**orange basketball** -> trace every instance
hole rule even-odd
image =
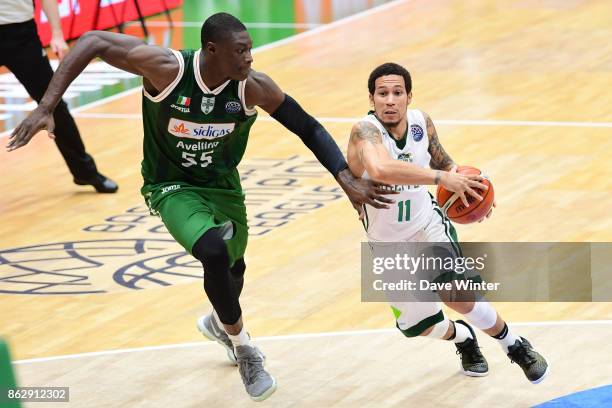
[[[466,224],[477,222],[484,218],[490,210],[494,201],[494,190],[489,178],[478,169],[470,166],[459,166],[457,172],[464,175],[483,175],[486,179],[480,182],[488,186],[488,190],[474,189],[484,199],[478,203],[476,198],[466,194],[466,197],[470,206],[466,207],[458,196],[453,197],[455,193],[447,190],[442,186],[438,186],[437,191],[437,201],[439,205],[445,212],[450,220],[457,223]]]

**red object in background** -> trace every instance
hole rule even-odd
[[[123,22],[138,20],[138,14],[136,6],[137,1],[143,16],[149,16],[177,7],[182,4],[182,0],[57,0],[65,39],[68,40],[77,38],[87,31],[98,29],[104,29],[116,26]],[[45,17],[43,22],[40,0],[35,0],[35,17],[40,38],[44,47],[49,44],[51,36],[50,26]]]

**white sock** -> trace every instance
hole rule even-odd
[[[451,340],[455,343],[460,343],[468,339],[469,339],[473,338],[468,328],[464,325],[460,323],[454,322],[453,322],[455,329],[455,336],[453,340]]]
[[[425,337],[440,339],[444,338],[444,337],[448,331],[449,328],[451,323],[449,319],[444,316],[444,320],[434,325],[431,329],[431,330]]]
[[[492,337],[497,340],[502,347],[506,354],[508,354],[508,347],[514,345],[517,340],[521,339],[515,335],[511,332],[506,323],[501,332],[497,335]]]
[[[237,346],[252,346],[249,335],[248,334],[244,326],[244,324],[240,332],[236,335],[232,335],[228,333],[228,336],[232,343],[234,347],[235,350]]]

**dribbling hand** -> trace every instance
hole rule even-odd
[[[469,205],[466,194],[468,194],[479,201],[483,199],[474,189],[488,190],[488,186],[479,182],[486,179],[481,175],[473,175],[467,176],[457,173],[457,167],[453,166],[449,172],[441,172],[439,184],[448,190],[457,193],[463,204],[467,207],[469,207]]]

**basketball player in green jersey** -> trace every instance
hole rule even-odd
[[[276,381],[263,368],[264,356],[251,342],[244,326],[239,301],[245,268],[243,256],[247,245],[247,216],[237,166],[244,153],[250,129],[257,116],[255,106],[259,106],[291,131],[297,134],[336,179],[357,210],[364,204],[380,208],[393,201],[382,196],[380,186],[353,178],[338,147],[325,129],[267,76],[251,69],[252,40],[241,22],[230,14],[218,13],[205,20],[201,32],[202,49],[179,51],[148,45],[138,38],[115,33],[93,31],[85,34],[58,68],[39,106],[12,133],[7,148],[13,150],[23,146],[41,129],[54,130],[51,113],[68,86],[95,56],[114,66],[143,77],[144,158],[142,162],[143,194],[151,210],[160,215],[169,232],[190,253],[203,263],[204,271],[204,289],[215,310],[197,321],[202,333],[226,347],[229,359],[237,362],[247,393],[257,402],[266,398],[276,389]]]
[[[482,200],[473,188],[486,189],[479,181],[480,176],[466,177],[455,172],[456,165],[440,144],[435,127],[430,117],[419,110],[407,108],[412,98],[412,84],[409,72],[398,64],[388,63],[373,69],[368,81],[369,97],[373,110],[352,128],[347,155],[349,166],[354,175],[392,184],[399,193],[396,197],[397,208],[379,209],[366,205],[366,234],[374,246],[378,242],[432,242],[439,247],[453,249],[455,258],[461,256],[455,229],[427,190],[426,185],[440,185],[456,193],[468,208],[467,194]],[[453,341],[461,358],[462,372],[469,376],[483,376],[488,374],[488,364],[479,349],[475,333],[471,326],[463,320],[450,321],[443,313],[440,302],[420,302],[408,293],[405,299],[390,299],[397,326],[406,337],[422,336]],[[526,339],[515,335],[489,302],[482,299],[476,302],[450,301],[442,295],[445,304],[466,317],[472,324],[497,340],[512,362],[518,364],[532,383],[540,383],[548,372],[548,364]],[[453,271],[447,275],[460,277]]]

